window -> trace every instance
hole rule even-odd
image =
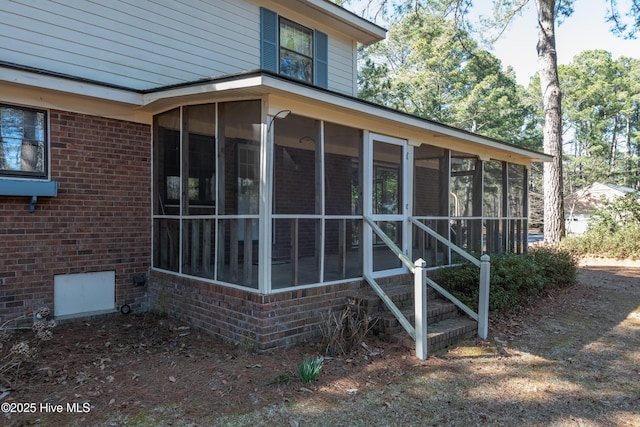
[[[280,22],[279,26],[280,34],[279,38],[280,48],[279,58],[280,60],[280,74],[310,83],[312,82],[313,70],[312,57],[313,59],[313,31],[307,28],[280,17]]]
[[[0,176],[47,178],[47,172],[47,116],[45,111],[4,105],[0,105]]]
[[[328,39],[326,34],[306,27],[279,16],[274,12],[267,9],[261,8],[261,65],[262,69],[278,73],[291,78],[326,88],[328,87]]]

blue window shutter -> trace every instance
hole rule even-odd
[[[278,19],[276,13],[267,9],[260,7],[261,15],[261,69],[278,73]]]
[[[316,30],[314,33],[314,84],[324,88],[328,88],[328,35]]]

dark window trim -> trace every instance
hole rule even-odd
[[[277,40],[278,44],[278,70],[279,74],[289,77],[293,79],[312,84],[315,82],[315,68],[314,64],[316,60],[315,43],[316,33],[313,29],[281,16],[278,16],[278,36]],[[283,24],[285,24],[298,29],[305,33],[310,33],[311,39],[311,55],[309,56],[294,50],[288,48],[282,45],[280,38]],[[294,76],[291,76],[287,74],[283,74],[282,70],[279,68],[282,60],[282,51],[290,52],[295,55],[308,59],[312,63],[310,79],[300,79]]]
[[[43,129],[44,134],[43,137],[43,166],[42,171],[20,171],[16,170],[0,169],[0,179],[7,178],[21,178],[43,180],[49,180],[49,151],[50,147],[49,134],[49,114],[47,110],[2,103],[0,103],[0,107],[4,107],[24,111],[29,111],[37,113],[42,113],[44,118]],[[0,133],[0,149],[5,149],[2,145],[2,137]]]
[[[263,7],[260,7],[261,66],[262,71],[267,71],[300,83],[310,84],[317,87],[328,89],[328,35],[316,29],[307,27],[284,17],[280,17],[277,13]],[[280,40],[280,29],[281,19],[298,27],[311,31],[312,39],[312,56],[310,57],[312,66],[311,77],[309,81],[299,79],[281,73],[280,68],[281,51]],[[309,56],[301,55],[307,58]]]

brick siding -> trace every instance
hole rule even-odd
[[[194,326],[227,341],[253,347],[257,351],[290,347],[303,342],[318,339],[321,335],[320,324],[328,312],[342,309],[348,297],[353,296],[356,290],[364,286],[362,281],[290,291],[269,295],[262,295],[235,288],[227,287],[152,270],[149,293],[151,307]]]
[[[150,153],[151,136],[149,125],[53,110],[49,113],[50,135],[51,180],[59,182],[58,197],[39,197],[34,214],[29,212],[29,197],[0,197],[0,239],[4,248],[0,269],[0,318],[6,319],[29,312],[43,305],[53,308],[54,275],[114,270],[116,274],[116,307],[127,303],[135,309],[143,307],[145,287],[133,286],[133,275],[149,273],[151,246],[150,197],[151,164]]]

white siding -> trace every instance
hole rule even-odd
[[[260,69],[260,30],[259,3],[253,0],[73,0],[2,0],[0,4],[0,37],[3,41],[0,60],[6,62],[134,89],[147,89]],[[355,44],[352,39],[331,29],[330,23],[312,22],[307,17],[267,1],[266,6],[304,25],[321,30],[329,35],[329,89],[354,96],[355,74],[353,57]]]
[[[84,1],[45,1],[18,0],[0,2],[0,36],[4,42],[0,60],[22,65],[137,89],[143,89],[196,80],[202,78],[259,69],[259,17],[257,7],[244,2],[216,0],[203,1],[191,0],[136,0]]]
[[[333,34],[329,34],[329,89],[347,94],[352,96],[356,96],[356,83],[355,54],[355,43],[349,39],[340,39],[338,35]]]

